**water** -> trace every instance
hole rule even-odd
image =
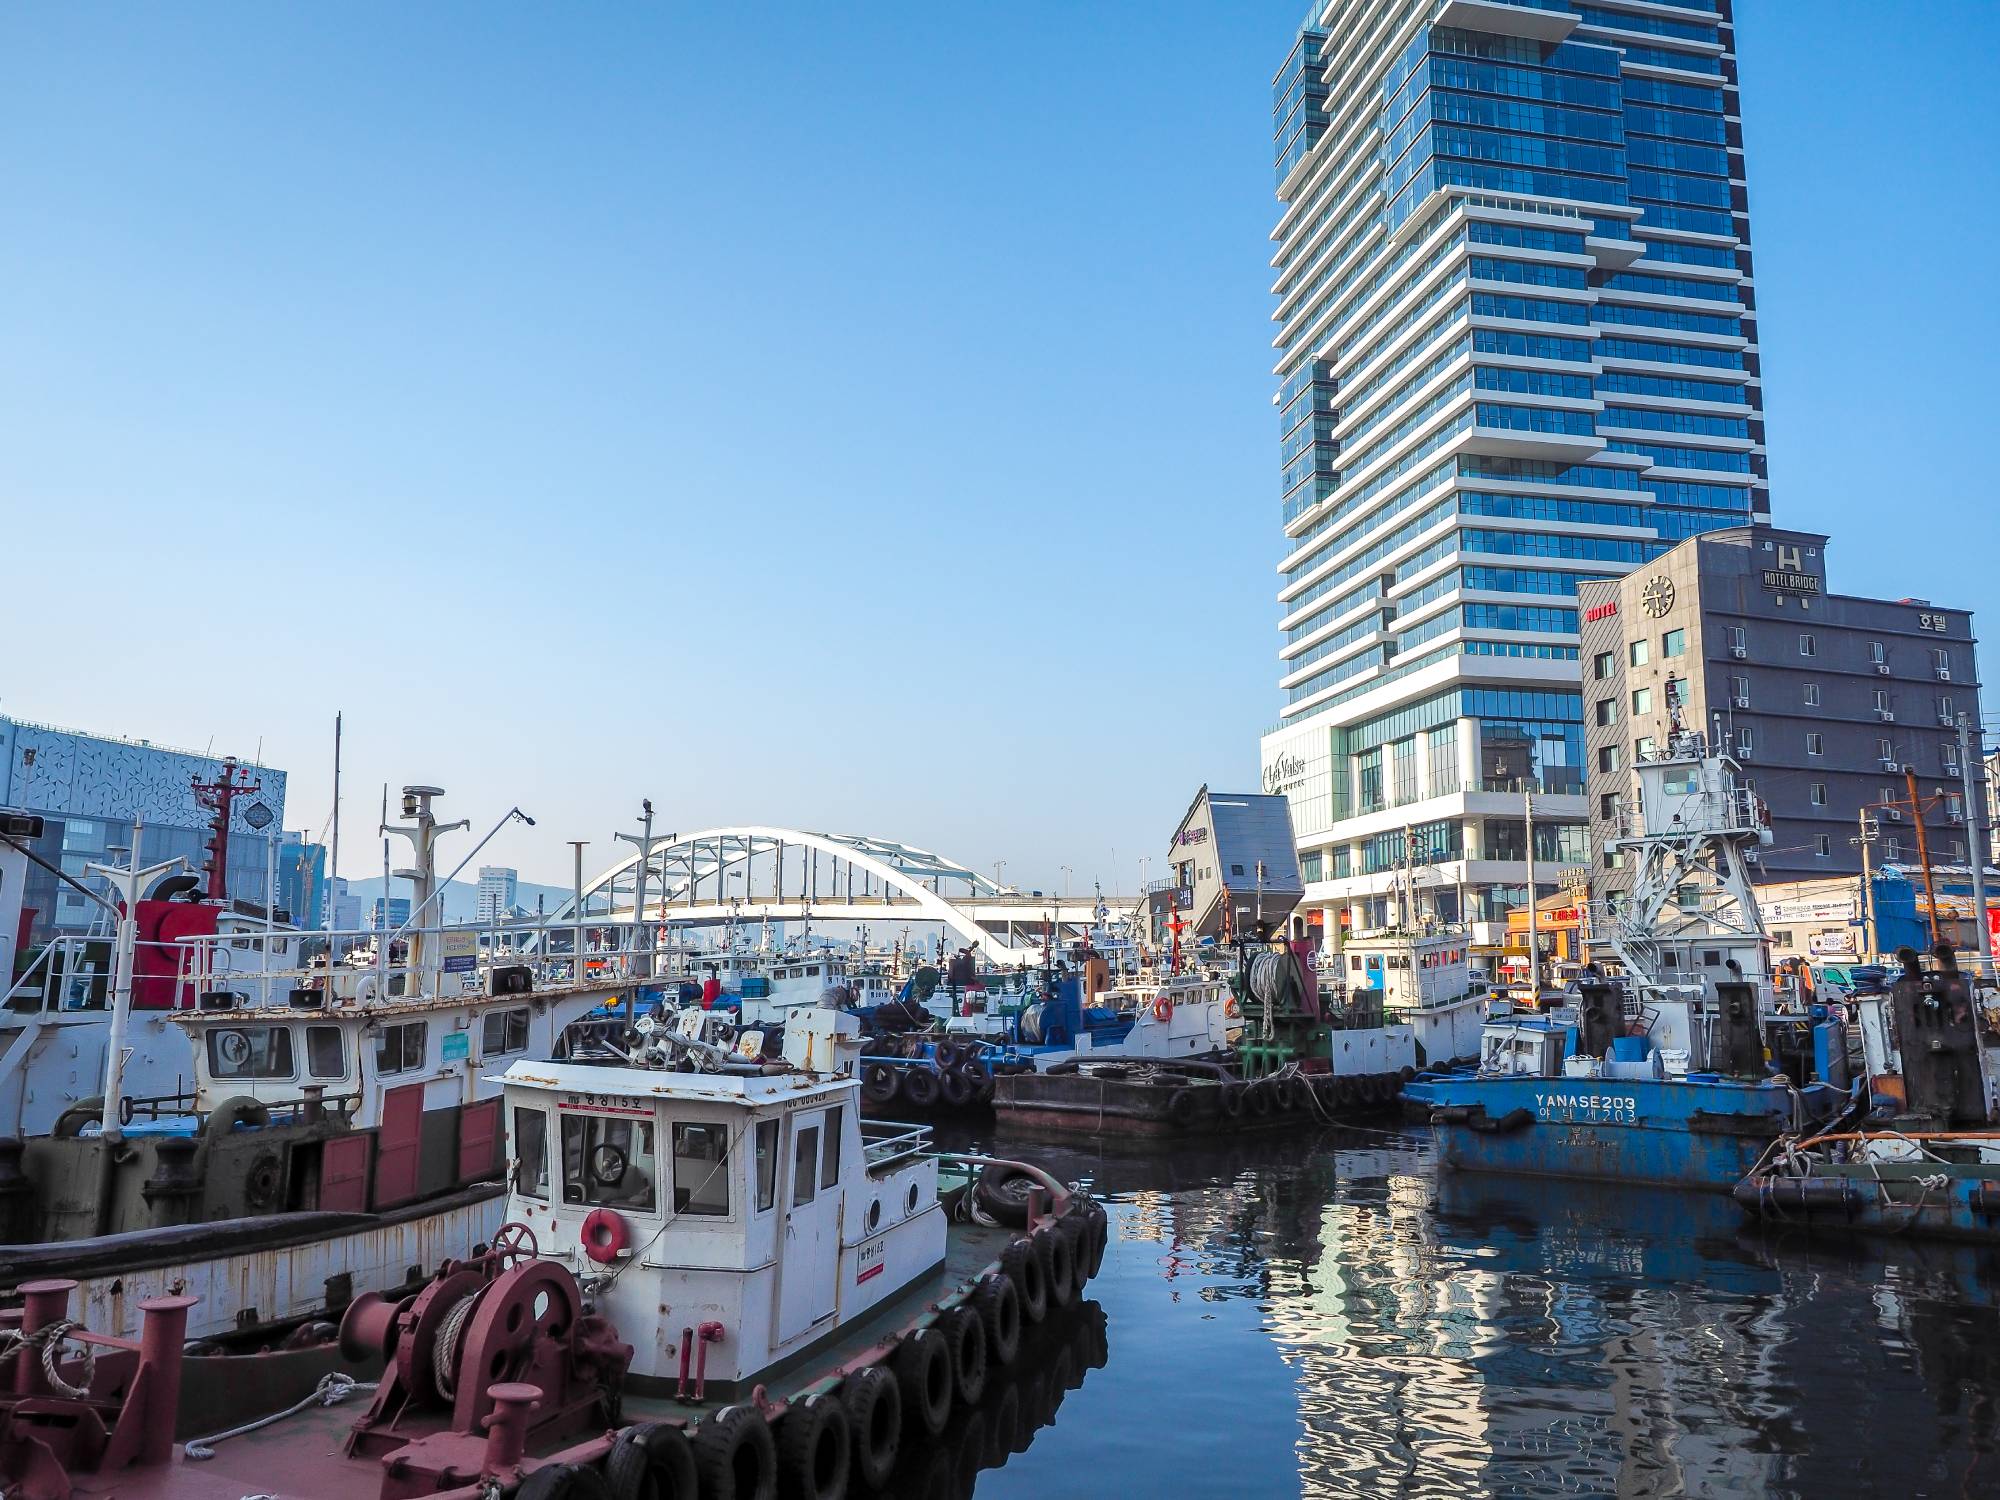
[[[1778,1239],[1747,1229],[1727,1198],[1439,1173],[1424,1132],[1324,1132],[1221,1147],[1114,1144],[1059,1148],[1002,1133],[989,1144],[1089,1183],[1109,1204],[1113,1239],[1082,1325],[1037,1348],[1012,1398],[990,1396],[934,1449],[907,1455],[898,1495],[1085,1496],[2000,1495],[2000,1260],[1962,1247]]]

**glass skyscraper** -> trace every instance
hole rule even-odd
[[[1536,882],[1545,895],[1587,860],[1583,706],[1578,659],[1577,581],[1622,574],[1695,532],[1769,518],[1754,297],[1731,0],[1325,0],[1310,12],[1274,82],[1276,375],[1281,444],[1280,723],[1263,738],[1264,786],[1290,796],[1308,886],[1302,914],[1326,939],[1398,920],[1398,872],[1415,869],[1417,915],[1473,924],[1474,937],[1497,942],[1507,908],[1526,898],[1524,789],[1535,791]]]

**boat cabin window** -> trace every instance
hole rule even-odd
[[[490,1057],[526,1051],[529,1043],[529,1012],[523,1007],[488,1014],[483,1021],[482,1057]]]
[[[729,1188],[727,1168],[727,1131],[724,1125],[677,1122],[672,1128],[673,1158],[673,1207],[676,1214],[727,1216],[729,1212]]]
[[[807,1127],[797,1127],[795,1133],[795,1154],[791,1201],[794,1207],[803,1206],[812,1202],[816,1193],[815,1176],[821,1131],[818,1125]]]
[[[657,1165],[652,1122],[595,1115],[566,1115],[563,1119],[564,1199],[565,1203],[620,1207],[645,1212],[654,1211]]]
[[[314,1079],[342,1079],[346,1073],[344,1041],[341,1027],[334,1025],[311,1025],[306,1028],[306,1047],[309,1072]]]
[[[771,1209],[775,1204],[778,1155],[779,1120],[774,1119],[759,1121],[756,1128],[757,1207],[760,1212]]]
[[[842,1108],[836,1107],[829,1111],[826,1118],[826,1134],[823,1147],[821,1171],[821,1187],[830,1187],[838,1185],[840,1166],[841,1120]]]
[[[428,1022],[411,1022],[384,1027],[378,1035],[376,1049],[376,1070],[380,1077],[419,1069],[425,1062]]]
[[[546,1201],[550,1195],[548,1168],[547,1114],[539,1109],[517,1108],[514,1113],[513,1139],[516,1158],[513,1186],[516,1193]]]
[[[291,1026],[238,1026],[209,1032],[207,1047],[210,1074],[217,1079],[272,1079],[293,1077],[295,1072]]]

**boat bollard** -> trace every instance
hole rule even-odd
[[[22,1332],[33,1334],[54,1323],[67,1319],[71,1294],[79,1283],[68,1279],[52,1279],[27,1283],[20,1288],[23,1297]],[[49,1393],[40,1359],[25,1349],[17,1350],[15,1372],[15,1392],[22,1396],[41,1396]]]
[[[487,1477],[498,1477],[516,1470],[525,1451],[529,1415],[542,1399],[543,1391],[537,1385],[516,1382],[494,1384],[489,1391],[495,1409],[483,1420],[487,1430],[487,1442],[482,1464],[482,1474]]]
[[[676,1391],[676,1399],[686,1399],[689,1393],[690,1368],[695,1340],[695,1330],[691,1325],[683,1328],[680,1344],[680,1362],[679,1379]]]
[[[1026,1204],[1026,1223],[1031,1227],[1043,1217],[1047,1204],[1047,1196],[1043,1187],[1038,1183],[1032,1183],[1028,1189]]]
[[[143,1403],[135,1461],[151,1466],[169,1463],[173,1450],[183,1369],[183,1355],[189,1311],[200,1299],[189,1295],[172,1295],[144,1300],[138,1305],[143,1319],[140,1337],[139,1375],[127,1397],[128,1404]]]

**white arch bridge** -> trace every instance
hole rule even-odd
[[[929,851],[882,839],[762,826],[732,826],[655,838],[650,857],[637,848],[583,886],[582,921],[630,922],[633,918],[643,861],[645,873],[645,917],[680,928],[760,921],[859,924],[937,924],[999,966],[1039,960],[1046,932],[1059,945],[1082,935],[1096,922],[1099,899],[1115,919],[1131,908],[1133,897],[1039,894],[1017,891]],[[574,896],[548,922],[555,926],[577,918]]]

